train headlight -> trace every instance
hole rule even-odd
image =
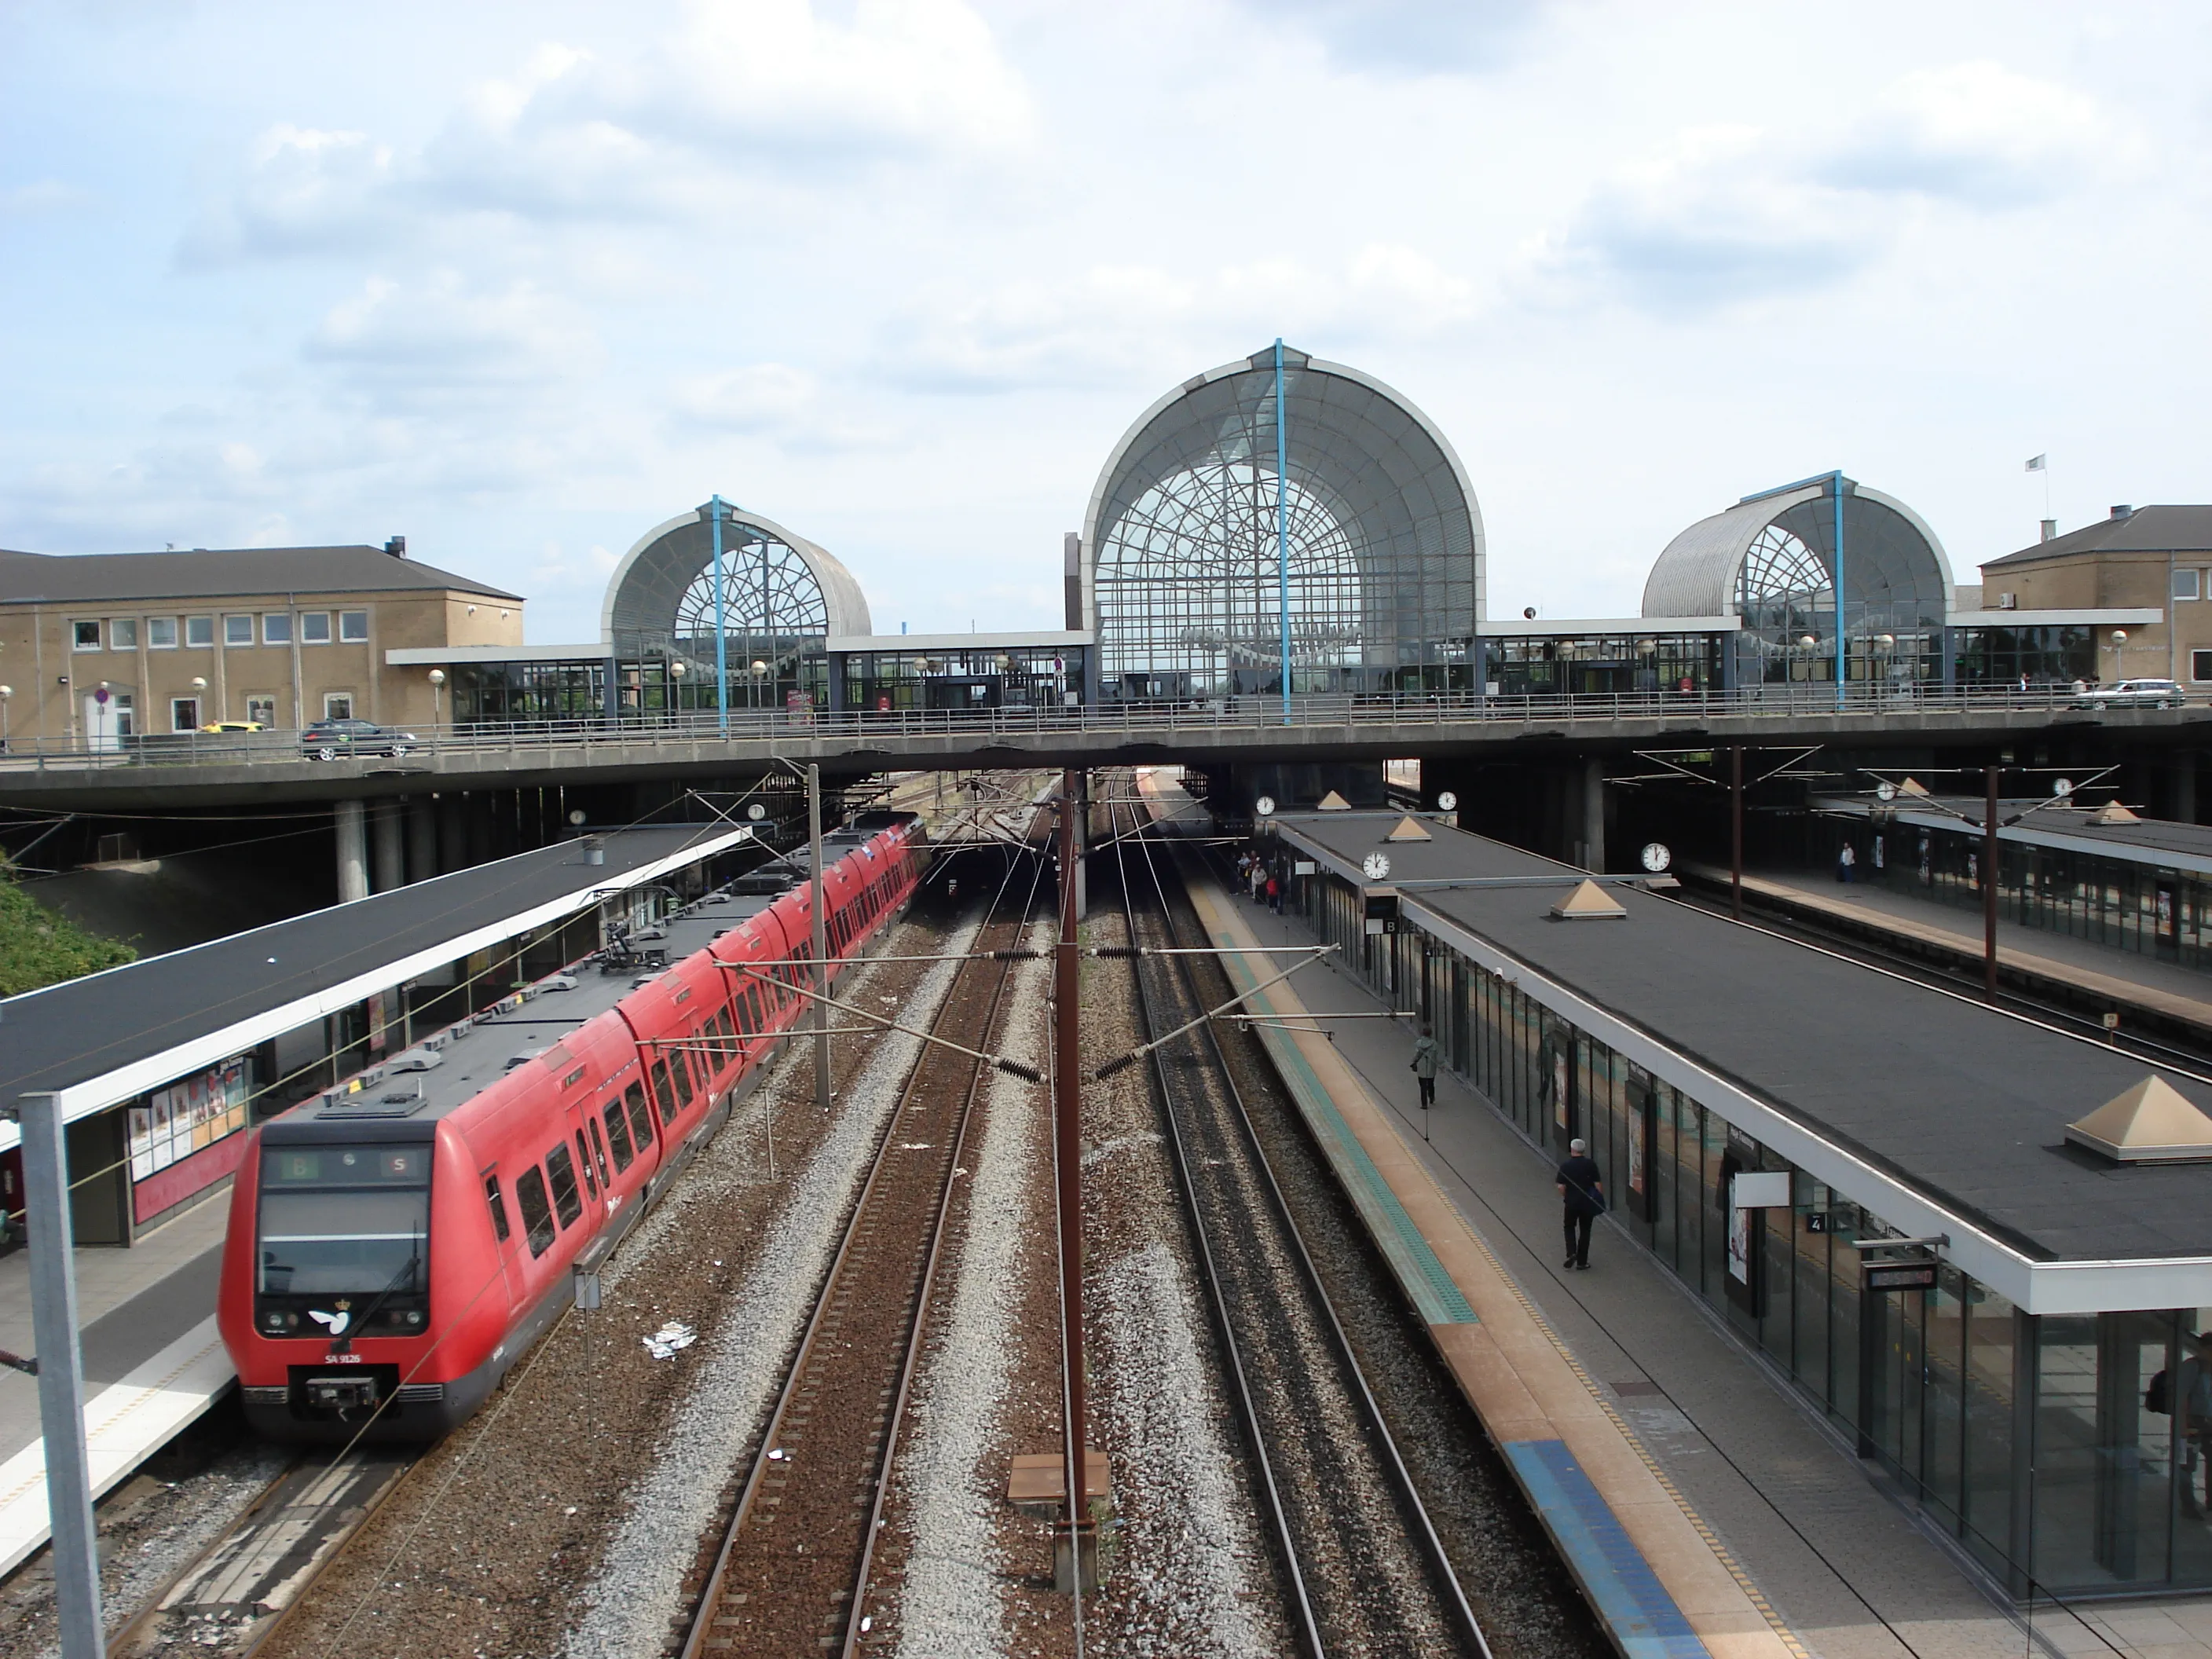
[[[266,1316],[265,1322],[268,1327],[273,1329],[283,1329],[285,1322],[283,1315],[278,1312],[271,1312]]]
[[[408,1323],[418,1326],[422,1322],[423,1316],[420,1310],[410,1311],[407,1316]]]

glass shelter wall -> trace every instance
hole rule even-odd
[[[1563,1158],[1571,1138],[1583,1137],[1602,1171],[1613,1223],[1706,1303],[1718,1319],[1905,1486],[1933,1520],[2015,1595],[2078,1596],[2212,1587],[2212,1443],[2174,1443],[2172,1393],[2190,1385],[2182,1343],[2188,1333],[2212,1328],[2212,1310],[2156,1310],[2084,1317],[2033,1316],[1947,1262],[1932,1290],[1884,1293],[1864,1289],[1858,1240],[1903,1236],[1878,1215],[1793,1166],[1719,1111],[1656,1077],[1522,988],[1404,921],[1370,934],[1358,890],[1326,873],[1294,882],[1291,904],[1389,1006],[1420,1011],[1444,1036],[1449,1066],[1546,1156]],[[1734,1176],[1760,1170],[1790,1174],[1788,1206],[1743,1209],[1732,1204]]]

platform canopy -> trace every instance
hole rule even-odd
[[[1103,467],[1085,520],[1082,621],[1097,631],[1105,696],[1219,697],[1282,690],[1278,506],[1288,519],[1291,687],[1294,693],[1416,689],[1468,681],[1483,592],[1484,537],[1479,506],[1464,468],[1437,425],[1399,393],[1363,372],[1283,348],[1281,410],[1277,405],[1275,347],[1195,376],[1156,402],[1128,430]],[[1278,491],[1279,413],[1287,460]]]

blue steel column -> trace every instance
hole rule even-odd
[[[728,728],[726,641],[724,589],[725,586],[722,532],[724,505],[718,493],[711,498],[714,574],[714,604],[715,622],[718,721],[720,731],[726,735]]]
[[[1279,555],[1279,598],[1282,719],[1285,725],[1291,724],[1291,637],[1288,575],[1287,497],[1286,473],[1287,463],[1286,413],[1285,409],[1283,343],[1279,336],[1274,343],[1274,380],[1278,474],[1277,504]]]
[[[1836,701],[1838,710],[1845,706],[1847,684],[1846,674],[1847,663],[1844,624],[1844,511],[1843,476],[1839,469],[1832,475],[1831,485],[1834,503],[1833,523],[1834,550],[1833,554],[1836,635]]]

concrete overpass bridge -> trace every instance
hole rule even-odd
[[[17,746],[0,761],[0,808],[114,813],[397,799],[451,792],[696,787],[756,777],[787,762],[820,763],[826,778],[848,781],[889,771],[1175,763],[1214,770],[1289,765],[1353,765],[1409,756],[1454,767],[1507,761],[1604,762],[1645,750],[1803,744],[1862,752],[1965,751],[2057,745],[2068,763],[2148,757],[2212,744],[2212,706],[2077,708],[2068,692],[1932,691],[1911,696],[1854,691],[1839,708],[1830,689],[1815,687],[1804,696],[1725,692],[1475,699],[1299,699],[1286,720],[1279,703],[1252,698],[1231,708],[1143,706],[955,713],[740,714],[652,724],[542,723],[416,732],[398,753],[308,755],[294,732],[151,737],[106,751],[52,743]]]

